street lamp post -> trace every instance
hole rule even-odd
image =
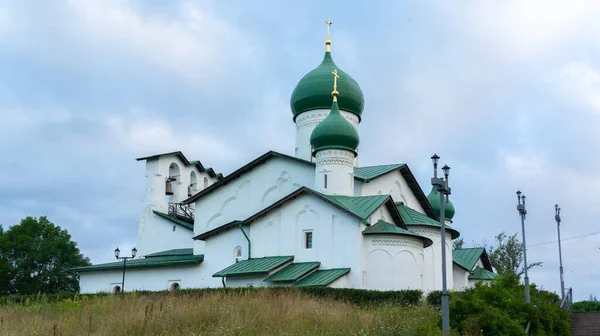
[[[517,209],[520,215],[521,219],[522,230],[523,242],[524,270],[524,283],[525,299],[526,303],[530,304],[530,293],[528,273],[528,269],[526,253],[527,249],[526,248],[525,229],[524,222],[527,212],[526,207],[526,196],[519,191],[517,191],[518,202]]]
[[[442,266],[442,315],[442,330],[444,336],[450,336],[450,331],[449,300],[447,288],[446,259],[445,228],[445,205],[447,197],[451,194],[451,189],[448,185],[450,166],[449,168],[446,164],[442,169],[444,176],[443,178],[437,176],[437,168],[440,157],[435,154],[431,157],[433,162],[434,170],[434,177],[431,179],[431,183],[436,189],[440,195],[440,213],[439,217],[440,221]]]
[[[117,260],[123,260],[123,270],[122,277],[121,292],[124,292],[125,271],[126,265],[126,261],[129,259],[134,259],[137,253],[137,249],[134,247],[131,252],[133,256],[127,257],[125,256],[121,257],[119,248],[116,248],[114,251],[115,256]]]
[[[560,213],[561,209],[556,203],[555,208],[555,218],[557,225],[558,236],[559,258],[559,263],[561,290],[561,299],[564,299],[565,294],[564,283],[564,277],[562,261],[561,241],[560,234],[560,226],[561,220]]]

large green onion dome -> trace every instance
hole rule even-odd
[[[292,94],[290,102],[291,108],[294,115],[294,122],[297,115],[306,111],[318,109],[328,109],[331,105],[331,89],[333,85],[332,70],[337,69],[340,78],[337,82],[339,91],[344,93],[339,98],[339,110],[346,111],[355,114],[360,119],[364,106],[364,98],[362,90],[356,81],[336,65],[333,60],[329,48],[329,39],[326,43],[327,49],[323,60],[319,66],[304,76],[297,84]]]
[[[325,149],[342,149],[352,151],[356,157],[356,150],[359,144],[359,137],[358,133],[351,123],[346,120],[340,113],[337,98],[336,100],[337,92],[334,92],[334,100],[331,106],[331,111],[327,117],[315,127],[311,135],[310,142],[313,148],[313,157],[317,151]]]
[[[428,200],[436,214],[439,216],[441,206],[440,205],[440,196],[438,192],[434,186],[432,189],[428,196],[427,195]],[[451,220],[455,214],[455,210],[454,206],[452,202],[446,198],[446,202],[444,206],[445,219]]]

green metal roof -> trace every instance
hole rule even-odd
[[[398,169],[406,164],[390,164],[388,165],[383,165],[360,167],[355,167],[354,170],[355,179],[360,180],[364,182],[367,182],[372,179],[378,177],[396,169]]]
[[[198,264],[204,260],[204,255],[173,255],[169,256],[162,256],[129,260],[126,263],[126,269],[134,268],[153,267],[175,266],[190,265]],[[120,269],[123,269],[123,262],[119,261],[119,262],[106,263],[83,267],[73,268],[71,269],[78,272],[94,271]]]
[[[390,195],[357,196],[359,197],[348,196],[330,195],[319,193],[321,196],[342,207],[348,211],[365,220],[377,209],[389,199]]]
[[[271,257],[253,258],[240,261],[214,274],[213,277],[234,277],[254,275],[261,274],[265,274],[282,265],[290,261],[295,257],[291,256],[273,256]]]
[[[263,281],[282,282],[295,281],[306,274],[320,266],[320,262],[302,262],[300,263],[292,263],[286,266],[280,270],[272,274]]]
[[[334,80],[332,72],[337,69],[339,76],[337,80],[337,88],[340,92],[339,103],[340,109],[355,114],[360,118],[364,107],[364,98],[363,93],[359,85],[353,78],[338,67],[334,62],[330,52],[326,52],[321,64],[302,78],[293,90],[290,100],[291,109],[294,116],[294,122],[297,115],[305,111],[320,109],[328,109],[331,105],[331,93],[333,88]]]
[[[153,209],[153,213],[158,216],[167,220],[173,223],[181,226],[192,231],[193,231],[194,227],[193,224],[180,220],[173,216],[154,210]]]
[[[193,248],[184,248],[180,249],[174,249],[163,251],[158,252],[146,255],[144,256],[147,258],[157,257],[166,256],[176,256],[193,255]]]
[[[359,144],[359,136],[357,131],[352,124],[348,121],[339,113],[338,102],[334,100],[331,107],[331,111],[328,116],[315,127],[310,138],[310,143],[313,149],[313,157],[317,151],[328,149],[340,149],[350,151],[356,156],[356,151],[355,151]]]
[[[431,218],[401,203],[396,203],[396,206],[404,222],[407,226],[414,225],[418,225],[435,227],[440,228],[440,224],[438,221]],[[450,231],[452,239],[456,239],[460,236],[459,232],[447,225],[445,230]]]
[[[465,248],[461,249],[454,249],[452,253],[453,261],[464,268],[470,271],[474,269],[472,268],[474,267],[484,251],[484,248]]]
[[[294,286],[302,287],[309,286],[326,286],[341,277],[350,272],[350,268],[336,268],[338,269],[318,270],[303,278],[294,284]]]
[[[376,234],[390,234],[399,235],[412,236],[418,238],[422,240],[425,247],[431,246],[433,242],[428,238],[422,236],[409,230],[400,227],[400,226],[381,220],[380,219],[377,223],[368,227],[361,232],[365,235]]]
[[[468,278],[470,280],[490,280],[494,279],[498,276],[497,275],[481,267],[477,266]]]

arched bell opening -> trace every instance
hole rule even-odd
[[[169,175],[166,180],[165,193],[165,195],[169,196],[173,196],[175,194],[175,190],[172,183],[178,180],[180,176],[180,170],[179,166],[175,163],[171,163],[169,167]]]
[[[193,170],[190,174],[190,184],[188,187],[188,197],[190,197],[195,193],[197,192],[197,176],[195,172]]]

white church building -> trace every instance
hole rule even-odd
[[[452,240],[460,236],[452,226],[454,207],[448,199],[445,205],[446,240],[441,242],[439,215],[440,199],[436,191],[425,194],[408,166],[402,163],[363,167],[359,165],[359,128],[364,105],[363,93],[357,82],[334,63],[330,49],[331,41],[328,36],[323,62],[303,77],[293,91],[290,103],[296,128],[295,156],[269,151],[226,176],[219,174],[197,161],[190,161],[180,152],[165,153],[136,159],[146,164],[146,194],[139,223],[136,258],[126,261],[125,290],[172,290],[182,288],[268,286],[326,286],[348,288],[385,290],[418,289],[426,291],[441,290],[442,248],[446,248],[448,289],[462,290],[478,281],[488,281],[495,277],[486,250],[477,248],[452,250]],[[123,261],[75,268],[80,277],[80,293],[120,291],[122,287]]]

